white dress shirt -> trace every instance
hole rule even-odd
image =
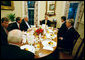
[[[68,31],[71,27],[72,28],[72,26],[68,28]]]
[[[47,24],[47,20],[45,20],[45,24]]]
[[[29,28],[30,28],[29,24],[25,21],[25,22],[28,27]]]
[[[7,31],[6,28],[3,27],[6,33],[7,35]]]
[[[66,22],[65,21],[61,23],[63,24],[62,25]]]
[[[19,23],[16,22],[18,27],[19,29]]]

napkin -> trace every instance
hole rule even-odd
[[[19,48],[23,50],[25,50],[23,49],[28,48],[28,52],[29,51],[33,53],[35,53],[35,49],[34,46],[26,45],[24,45]]]
[[[44,28],[44,34],[46,34],[46,30]]]
[[[49,32],[54,32],[50,29],[48,29]]]
[[[44,29],[45,28],[45,24],[42,24],[42,28]]]
[[[49,38],[51,37],[50,34],[46,33],[46,37]]]
[[[49,50],[53,51],[53,48],[49,46],[44,46],[43,49]]]

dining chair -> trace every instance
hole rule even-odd
[[[84,59],[84,39],[82,39],[79,37],[74,46],[73,51],[72,49],[72,54],[70,56],[68,52],[67,54],[66,51],[61,52],[63,51],[59,51],[59,59]]]

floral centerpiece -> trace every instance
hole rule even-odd
[[[40,26],[40,28],[38,28],[35,32],[37,35],[42,34],[43,34],[43,30]]]

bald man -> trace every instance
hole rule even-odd
[[[42,20],[41,25],[44,24],[48,25],[50,27],[51,26],[51,22],[48,20],[48,16],[46,15],[44,20]]]
[[[8,44],[4,44],[0,43],[1,45],[1,50],[0,54],[1,52],[0,57],[2,59],[34,59],[34,54],[33,53],[29,51],[21,50],[19,46],[9,44],[6,42],[4,42]],[[8,35],[8,40],[15,40],[15,41],[11,41],[14,42],[16,41],[17,38],[19,41],[17,42],[20,42],[20,38],[22,36],[16,32],[20,32],[18,33],[22,32],[18,30],[12,30],[14,31],[10,31]],[[1,28],[1,33],[2,31],[1,36],[1,42],[4,38],[5,39],[7,40],[7,37],[5,37],[6,32],[5,34],[4,29]],[[16,34],[20,35],[20,36],[16,36]],[[14,36],[12,35],[15,34]],[[1,25],[1,27],[2,27],[2,26]],[[14,33],[13,34],[13,32],[14,32]]]

